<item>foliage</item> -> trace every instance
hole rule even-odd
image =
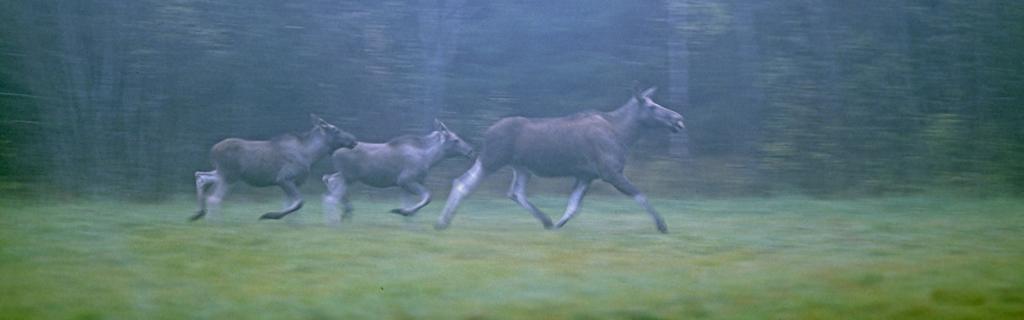
[[[207,147],[226,137],[266,138],[305,127],[305,113],[316,112],[367,141],[381,141],[403,133],[420,133],[437,116],[471,140],[502,115],[557,116],[589,109],[608,110],[623,102],[632,80],[663,87],[656,99],[686,115],[689,129],[683,140],[656,135],[636,148],[637,162],[662,161],[670,154],[680,166],[729,158],[736,166],[722,168],[722,177],[739,184],[725,189],[777,193],[794,191],[821,195],[907,193],[954,186],[978,194],[1024,191],[1024,113],[1020,112],[1023,82],[1024,6],[1012,1],[927,0],[848,2],[809,0],[768,3],[760,1],[518,1],[514,2],[440,1],[247,2],[90,0],[69,2],[13,2],[3,4],[0,37],[2,90],[19,95],[0,95],[4,179],[56,184],[67,192],[155,198],[189,190],[191,172],[207,168]],[[701,181],[678,176],[669,187],[701,193]]]

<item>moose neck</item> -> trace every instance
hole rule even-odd
[[[319,135],[314,132],[311,132],[300,138],[301,147],[304,160],[305,158],[311,164],[324,157],[329,154],[333,150],[327,145],[326,140],[323,136]]]
[[[605,117],[612,126],[616,133],[616,138],[622,145],[629,146],[636,142],[641,136],[643,129],[637,114],[638,107],[636,101],[632,99],[615,110],[605,113]]]
[[[429,166],[431,167],[445,158],[446,154],[444,147],[444,143],[443,138],[440,133],[435,131],[427,135],[424,140],[428,142],[425,146],[425,156],[429,161]]]

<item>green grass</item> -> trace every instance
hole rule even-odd
[[[657,234],[649,218],[625,197],[593,195],[586,200],[582,212],[563,231],[546,231],[513,202],[484,195],[471,196],[446,232],[432,230],[440,204],[435,202],[409,221],[385,212],[398,202],[357,199],[355,219],[336,229],[320,226],[320,207],[311,200],[296,223],[257,221],[259,214],[278,205],[233,198],[225,203],[225,222],[185,222],[194,205],[184,200],[158,204],[92,201],[52,204],[12,199],[0,201],[0,318],[77,319],[197,319],[472,318],[635,318],[813,319],[818,318],[1024,319],[1024,201],[1007,199],[973,200],[919,197],[832,201],[797,198],[698,200],[651,199],[666,217],[671,234]],[[565,199],[540,197],[534,202],[552,215],[559,214]]]

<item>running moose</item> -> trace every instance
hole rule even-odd
[[[447,228],[460,202],[475,189],[483,178],[507,165],[512,165],[513,176],[508,196],[532,214],[547,228],[560,228],[573,217],[592,181],[598,179],[605,181],[624,194],[633,198],[653,219],[658,231],[666,234],[667,228],[662,218],[648,202],[646,196],[623,175],[627,150],[648,128],[666,128],[675,133],[685,129],[682,116],[651,101],[651,95],[656,91],[653,87],[643,91],[634,88],[633,98],[612,112],[588,112],[557,118],[532,119],[521,117],[503,118],[487,129],[480,154],[473,166],[453,183],[449,198],[434,228],[439,229]],[[527,200],[526,191],[527,183],[532,174],[549,177],[575,177],[575,185],[563,216],[554,226],[547,216]]]
[[[459,156],[470,158],[475,154],[472,147],[444,125],[441,121],[435,119],[435,131],[423,136],[404,135],[393,139],[385,143],[372,143],[360,142],[357,147],[350,149],[338,149],[332,156],[332,161],[337,172],[321,177],[329,192],[323,198],[325,222],[329,225],[338,224],[342,218],[337,215],[337,206],[340,200],[346,219],[353,210],[348,197],[348,187],[357,182],[379,188],[398,186],[404,190],[403,198],[408,195],[415,195],[419,197],[419,201],[410,207],[394,209],[390,212],[409,217],[431,202],[430,192],[423,184],[428,172],[434,165],[447,158]]]
[[[235,138],[230,138],[220,141],[211,148],[211,159],[215,169],[211,171],[201,171],[194,173],[199,211],[190,218],[194,221],[207,215],[207,203],[217,207],[233,182],[242,181],[252,186],[261,187],[277,185],[285,192],[288,201],[284,210],[279,212],[269,212],[262,215],[259,219],[279,219],[302,208],[303,201],[298,188],[307,178],[312,164],[339,148],[352,148],[358,144],[352,135],[311,114],[313,128],[302,136],[284,135],[268,141],[252,141]],[[212,186],[213,190],[211,196],[205,193]],[[218,214],[215,210],[211,210],[214,217]]]

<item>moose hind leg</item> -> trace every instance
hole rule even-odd
[[[334,174],[324,175],[322,179],[327,188],[327,192],[323,198],[324,221],[327,226],[335,226],[340,224],[342,218],[339,214],[337,208],[339,201],[343,201],[345,208],[345,216],[348,216],[351,211],[351,207],[347,200],[347,184],[342,174],[339,172]]]
[[[419,210],[429,204],[431,200],[431,196],[427,188],[420,183],[415,181],[411,181],[402,185],[403,190],[409,193],[419,195],[420,199],[416,204],[411,207],[405,208],[400,208],[392,209],[390,212],[406,216],[412,216]]]
[[[207,212],[207,206],[205,193],[210,185],[216,181],[216,171],[209,171],[205,172],[201,171],[197,171],[194,175],[195,179],[196,194],[198,205],[198,210],[194,215],[190,217],[190,221],[195,221],[205,216]]]
[[[552,229],[552,223],[549,217],[528,201],[526,194],[526,187],[531,175],[525,168],[514,168],[513,171],[512,194],[512,199],[528,211],[541,222],[545,229]]]
[[[516,199],[515,192],[518,179],[519,181],[518,175],[518,171],[513,169],[512,174],[512,179],[510,183],[509,188],[505,196],[514,201],[518,201]]]
[[[452,188],[441,215],[435,225],[435,229],[439,230],[447,228],[454,215],[456,209],[464,197],[475,189],[486,174],[482,163],[478,158],[470,169],[457,179],[453,181]]]
[[[633,198],[652,218],[659,232],[663,233],[667,233],[667,227],[659,213],[650,205],[645,195],[620,172],[616,172],[616,173],[602,179],[615,186],[614,187],[624,194]]]
[[[416,199],[417,194],[410,193],[403,188],[399,194],[400,202],[402,208],[406,208],[414,205],[418,199]]]
[[[577,179],[565,211],[562,217],[555,225],[556,228],[561,228],[577,213],[582,200],[584,196],[589,188],[591,180]]]
[[[206,213],[207,219],[217,222],[221,221],[221,203],[229,190],[230,184],[226,182],[223,178],[217,175],[212,175],[213,180],[211,181],[213,191],[205,200],[206,206],[207,204]]]
[[[303,201],[300,193],[295,183],[291,181],[285,181],[278,184],[286,194],[289,204],[282,212],[270,212],[263,214],[260,218],[260,220],[267,219],[273,219],[275,220],[280,219],[300,209],[303,205]]]

